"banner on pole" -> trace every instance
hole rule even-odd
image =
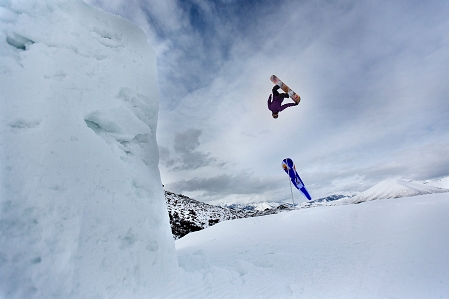
[[[308,200],[312,199],[310,195],[303,182],[299,176],[296,170],[296,168],[293,162],[290,158],[283,159],[282,166],[284,170],[289,176],[294,186],[303,193],[303,194]]]

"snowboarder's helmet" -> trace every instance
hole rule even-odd
[[[272,113],[272,117],[276,119],[278,118],[278,113]]]

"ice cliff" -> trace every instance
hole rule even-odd
[[[158,108],[158,94],[155,56],[142,31],[124,19],[91,7],[79,0],[0,0],[0,298],[147,298],[168,284],[176,274],[177,262],[158,166],[158,151],[155,137]]]

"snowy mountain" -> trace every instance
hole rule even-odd
[[[444,177],[446,178],[443,178],[435,180],[428,180],[423,182],[423,184],[431,186],[436,187],[442,188],[449,189],[449,177]]]
[[[172,233],[175,239],[178,239],[191,232],[201,230],[223,221],[248,217],[244,210],[236,210],[214,205],[212,205],[195,200],[183,195],[165,191],[165,195]]]
[[[349,195],[333,195],[310,202],[306,202],[299,204],[295,204],[295,209],[291,203],[279,202],[260,202],[244,204],[232,204],[214,205],[201,202],[184,195],[174,193],[169,191],[165,191],[165,197],[170,220],[170,225],[174,239],[179,239],[190,233],[204,229],[224,221],[244,218],[266,216],[296,209],[306,208],[323,205],[329,205],[330,202],[349,197]]]
[[[428,194],[449,192],[449,189],[432,186],[438,184],[443,185],[448,179],[436,181],[427,181],[423,183],[403,180],[399,179],[389,179],[381,182],[369,189],[363,192],[345,192],[341,194],[336,194],[310,201],[295,204],[295,208],[291,203],[279,202],[264,202],[241,204],[234,203],[232,204],[214,205],[208,204],[195,200],[183,195],[165,191],[165,196],[170,219],[170,223],[174,238],[178,239],[192,232],[198,231],[224,221],[243,218],[266,216],[276,214],[282,212],[314,207],[353,204],[379,199],[397,198]]]
[[[204,229],[224,221],[243,218],[265,216],[279,213],[285,211],[290,211],[294,209],[291,204],[271,202],[270,203],[250,204],[230,205],[230,207],[218,205],[213,205],[198,201],[181,194],[165,191],[165,197],[167,205],[173,237],[178,239],[190,233]],[[254,207],[267,207],[263,210],[258,210]]]
[[[219,205],[234,210],[243,210],[248,212],[251,213],[264,211],[268,209],[272,209],[277,207],[282,204],[283,204],[283,202],[263,201],[265,202],[261,202],[247,203],[245,204],[243,203],[223,204]]]
[[[248,214],[256,213],[259,215],[263,214],[263,212],[267,213],[268,211],[279,210],[285,210],[286,207],[292,208],[292,203],[283,201],[284,202],[266,201],[262,202],[249,203],[245,204],[241,203],[226,204],[220,205],[229,209],[240,210],[246,211]],[[305,208],[313,206],[326,205],[335,201],[340,201],[344,199],[348,199],[354,197],[361,192],[342,192],[344,193],[330,195],[326,197],[317,199],[310,201],[295,203],[295,208]]]
[[[167,205],[173,237],[178,239],[192,232],[198,231],[209,227],[221,222],[229,220],[270,215],[293,210],[293,204],[276,202],[266,202],[245,204],[219,205],[213,205],[198,201],[181,194],[165,191],[165,197]],[[262,211],[261,207],[265,207]]]
[[[449,189],[432,186],[428,184],[400,179],[389,179],[381,182],[372,187],[356,196],[344,200],[348,203],[359,203],[372,200],[394,198],[408,197],[412,196],[428,194],[449,192]]]
[[[322,198],[321,198],[307,202],[302,203],[300,206],[309,207],[327,205],[337,205],[344,201],[348,199],[350,199],[359,194],[361,193],[359,192],[342,192],[342,193],[330,195],[326,197]]]

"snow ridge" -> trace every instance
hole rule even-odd
[[[415,182],[410,180],[398,179],[387,179],[389,180],[384,180],[367,190],[352,198],[346,200],[347,203],[353,203],[357,204],[362,202],[380,199],[397,198],[414,196],[428,194],[449,192],[449,189],[432,186],[428,184],[424,184],[419,182]]]

